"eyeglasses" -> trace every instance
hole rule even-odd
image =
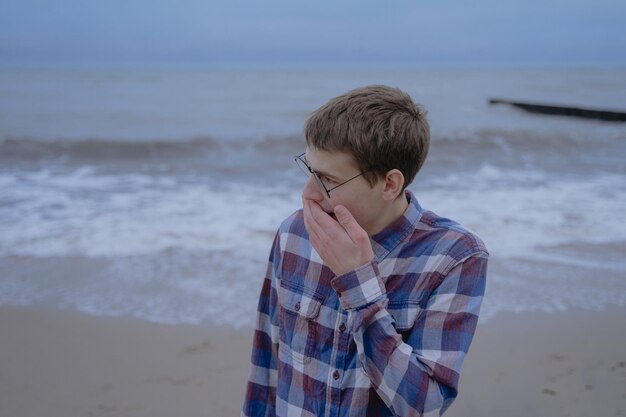
[[[299,168],[308,176],[314,175],[313,176],[324,190],[330,199],[330,191],[334,190],[339,187],[349,182],[370,171],[371,169],[362,172],[339,184],[332,186],[328,186],[325,182],[326,180],[318,173],[313,170],[308,164],[304,158],[305,152],[299,155],[294,157],[294,159]]]

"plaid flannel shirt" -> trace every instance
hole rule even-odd
[[[276,234],[259,300],[257,324],[254,335],[249,376],[242,416],[413,416],[441,414],[448,408],[456,396],[461,366],[473,337],[485,288],[488,252],[481,240],[458,224],[421,208],[412,193],[407,191],[409,206],[402,217],[371,239],[374,251],[374,261],[342,276],[335,276],[311,246],[300,209],[284,221]]]

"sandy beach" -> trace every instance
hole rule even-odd
[[[250,347],[249,331],[238,332],[197,326],[155,324],[128,319],[95,317],[76,313],[52,312],[1,308],[0,316],[0,417],[56,417],[87,416],[109,417],[138,416],[153,417],[230,416],[239,415]]]
[[[3,307],[0,314],[0,416],[25,417],[113,416],[186,417],[208,416],[225,417],[238,415],[247,371],[251,332],[248,328],[239,331],[205,326],[164,325],[119,318],[102,318],[77,313],[8,308]],[[446,415],[450,417],[497,416],[540,416],[561,417],[618,416],[626,414],[626,308],[612,308],[602,312],[579,310],[555,313],[503,313],[481,325],[464,366],[459,397]]]

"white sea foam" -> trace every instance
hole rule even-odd
[[[212,183],[194,182],[165,176],[97,174],[87,166],[68,173],[53,173],[47,170],[31,173],[1,174],[3,206],[0,210],[3,232],[0,242],[0,255],[61,256],[65,255],[116,256],[153,253],[171,247],[199,250],[233,250],[244,246],[261,248],[281,220],[299,205],[299,190],[278,186],[261,188],[247,184],[216,182]],[[546,247],[576,242],[603,243],[625,240],[626,225],[622,220],[626,207],[626,183],[621,175],[601,174],[584,178],[551,178],[543,172],[505,171],[489,165],[484,165],[473,174],[461,176],[454,174],[411,186],[425,207],[470,227],[481,235],[496,257],[531,256]]]
[[[331,97],[353,87],[379,82],[398,86],[426,105],[433,132],[431,156],[412,187],[423,207],[458,221],[483,237],[491,253],[488,286],[482,317],[488,317],[500,311],[557,310],[572,306],[596,308],[611,304],[626,305],[626,165],[623,158],[626,141],[623,125],[531,115],[506,106],[490,107],[486,102],[490,96],[624,109],[624,71],[431,71],[297,72],[141,71],[129,72],[40,70],[28,72],[0,71],[0,86],[8,93],[0,96],[0,304],[41,305],[105,315],[121,315],[168,323],[251,324],[272,237],[280,221],[300,205],[301,174],[291,164],[290,157],[301,144],[301,127],[308,113]]]
[[[250,324],[272,237],[279,222],[300,205],[299,188],[281,183],[265,186],[192,178],[137,174],[102,174],[88,166],[66,172],[40,171],[1,174],[0,217],[3,232],[0,238],[0,257],[18,260],[18,267],[9,267],[0,283],[0,304],[41,304],[105,315],[126,315],[152,321],[172,323],[200,323],[206,321],[237,326]],[[484,310],[485,319],[501,310],[557,310],[569,306],[602,305],[626,302],[622,279],[626,274],[626,263],[619,255],[579,257],[585,246],[624,242],[626,234],[621,214],[626,212],[626,186],[621,175],[601,174],[584,178],[553,178],[547,172],[505,170],[485,164],[473,174],[430,178],[411,186],[425,208],[454,219],[474,230],[484,239],[492,255],[488,295]],[[580,275],[605,271],[601,286],[593,284]],[[43,271],[62,271],[74,268],[70,276],[55,272],[42,276]],[[568,245],[583,246],[575,251],[560,250]],[[25,278],[25,263],[32,272]]]
[[[507,171],[488,165],[483,165],[476,172],[464,175],[452,174],[413,187],[424,205],[441,215],[452,218],[477,231],[485,241],[493,255],[502,258],[539,256],[545,247],[581,242],[592,244],[626,241],[626,225],[623,221],[623,215],[626,211],[626,182],[622,175],[602,173],[584,178],[576,177],[552,178],[547,172],[529,171]]]
[[[260,189],[244,184],[188,182],[168,177],[157,177],[138,174],[110,175],[98,175],[88,168],[80,168],[73,172],[56,174],[46,171],[31,173],[21,173],[18,180],[11,174],[1,174],[0,180],[5,186],[1,197],[6,206],[0,210],[3,233],[0,239],[0,255],[61,256],[66,255],[115,256],[152,253],[169,247],[210,250],[225,250],[264,244],[282,218],[297,207],[299,199],[297,191],[278,194],[280,189]]]

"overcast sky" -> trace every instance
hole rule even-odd
[[[626,0],[528,0],[524,1],[492,0],[459,1],[455,0],[406,1],[326,0],[307,1],[291,0],[204,0],[0,0],[0,64],[113,64],[138,63],[220,65],[355,65],[464,66],[626,66]]]

